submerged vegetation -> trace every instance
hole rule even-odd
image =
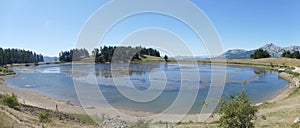
[[[99,49],[94,50],[90,56],[86,49],[74,49],[70,51],[61,52],[60,57],[60,61],[65,62],[70,62],[74,59],[74,55],[78,57],[74,60],[80,60],[88,57],[91,58],[95,58],[95,62],[100,63],[112,62],[115,58],[119,62],[129,62],[135,60],[141,60],[148,57],[156,57],[166,61],[169,62],[167,55],[162,58],[160,58],[160,54],[157,50],[149,48],[150,49],[139,47],[108,47],[104,47]],[[230,96],[228,100],[222,99],[218,113],[220,115],[220,119],[214,122],[213,127],[216,123],[220,123],[220,127],[236,127],[249,128],[254,127],[253,120],[257,119],[256,112],[260,109],[267,108],[273,105],[274,103],[266,102],[258,107],[251,105],[249,99],[243,91],[236,97]],[[263,66],[269,66],[273,68],[282,67],[279,65],[283,65],[288,68],[284,71],[292,75],[299,78],[300,74],[292,71],[294,70],[285,65],[293,65],[294,61],[289,62],[284,60],[292,60],[287,58],[272,58],[252,60],[241,60],[237,61],[231,60],[227,60],[227,63],[247,64]],[[2,104],[11,108],[17,109],[20,105],[15,94],[7,94],[2,96],[1,101]],[[38,122],[47,123],[51,122],[53,113],[51,112],[42,111],[34,115],[40,121]],[[75,114],[67,114],[71,117],[75,118],[92,125],[96,125],[95,121],[87,115]],[[149,127],[152,123],[146,120],[137,120],[137,122],[131,124],[136,127]],[[5,67],[0,67],[0,73],[5,75],[10,74],[14,74],[13,70],[9,68]],[[192,121],[188,122],[178,122],[174,125],[178,126],[183,125],[203,125],[199,122],[195,122]],[[252,56],[254,59],[262,57],[263,58],[269,56],[263,52],[265,51],[258,51],[258,53]],[[257,117],[265,120],[269,119],[268,115],[261,115]],[[299,88],[289,95],[295,96],[299,94]],[[265,73],[264,70],[260,71],[254,70],[257,75]],[[246,80],[242,82],[242,85],[246,85],[247,81]],[[202,123],[206,125],[212,126],[208,123]],[[164,125],[168,125],[168,122],[162,124]],[[202,105],[206,105],[205,100]],[[298,126],[298,124],[294,124],[293,126]],[[52,119],[54,120],[58,118],[57,117]],[[59,117],[60,120],[64,118]],[[102,120],[105,118],[101,118]],[[297,61],[296,59],[293,60]],[[1,120],[0,125],[1,127]]]

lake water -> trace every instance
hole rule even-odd
[[[8,85],[16,88],[29,89],[54,98],[71,101],[74,105],[80,103],[77,96],[75,88],[80,94],[82,100],[91,106],[104,106],[109,104],[117,108],[158,113],[169,107],[175,100],[179,94],[186,94],[186,101],[196,93],[196,99],[189,113],[197,113],[200,111],[202,102],[206,97],[210,88],[211,78],[211,65],[207,64],[197,64],[198,71],[191,68],[191,64],[186,64],[180,65],[173,63],[166,64],[162,63],[155,63],[153,64],[132,64],[128,66],[121,64],[112,69],[110,64],[84,65],[77,65],[77,70],[72,73],[72,65],[65,64],[55,65],[43,65],[31,67],[14,67],[15,72],[20,74],[16,77],[4,79]],[[227,78],[223,93],[224,96],[230,94],[234,95],[242,89],[246,90],[247,95],[249,96],[252,103],[262,102],[269,99],[274,96],[288,84],[287,81],[280,79],[277,72],[272,71],[259,68],[243,66],[227,66],[226,70]],[[128,93],[138,89],[141,93],[136,98],[148,98],[147,94],[143,95],[143,91],[148,91],[158,96],[150,100],[144,102],[133,100],[123,95],[118,90],[124,90]],[[182,78],[192,78],[195,72],[199,74],[200,80],[184,79]],[[82,80],[79,87],[75,87],[73,79]],[[248,85],[241,85],[245,79]],[[187,72],[184,76],[180,73],[184,71]],[[172,113],[180,113],[180,110],[171,112]],[[98,82],[93,82],[94,77]],[[101,92],[101,98],[97,93]],[[187,104],[182,103],[183,107]]]

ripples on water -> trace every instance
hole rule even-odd
[[[190,64],[179,65],[170,63],[171,64],[132,64],[128,66],[124,64],[115,65],[112,70],[110,64],[84,65],[76,65],[76,71],[72,72],[72,65],[67,65],[63,64],[59,65],[43,65],[32,67],[17,67],[13,69],[20,75],[13,78],[9,78],[5,80],[10,86],[33,90],[52,97],[70,101],[75,104],[79,104],[73,82],[73,78],[81,81],[82,89],[87,92],[86,101],[89,101],[89,105],[105,105],[101,101],[106,101],[114,106],[141,111],[146,111],[158,113],[167,108],[176,98],[180,89],[186,94],[194,93],[198,94],[195,104],[190,112],[195,113],[199,112],[202,101],[206,98],[207,93],[210,87],[211,75],[211,65],[199,64],[197,70]],[[227,78],[226,85],[224,89],[224,94],[236,94],[241,88],[245,89],[250,98],[253,103],[257,102],[261,102],[272,97],[287,85],[287,82],[279,78],[278,77],[278,73],[258,68],[241,66],[227,66]],[[118,92],[118,87],[129,92],[135,89],[142,91],[149,91],[154,93],[162,91],[162,94],[154,100],[150,102],[137,102],[126,98]],[[200,77],[200,80],[189,79],[195,76],[181,76],[181,72],[191,72],[184,75],[199,73]],[[101,91],[104,96],[100,98],[93,94]],[[247,80],[247,85],[242,87],[241,82]],[[99,82],[97,83],[93,82],[94,77]],[[94,89],[96,83],[98,90]],[[118,83],[116,88],[116,86],[116,78]],[[181,113],[177,111],[173,113]]]

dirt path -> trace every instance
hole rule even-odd
[[[296,68],[292,71],[299,73],[300,73],[300,68],[298,67],[294,67]]]
[[[2,94],[13,93],[17,95],[19,100],[22,104],[24,104],[37,107],[53,110],[56,110],[56,105],[58,106],[58,110],[60,111],[72,113],[85,114],[85,112],[82,107],[73,105],[65,101],[59,100],[42,95],[34,91],[22,89],[20,89],[9,87],[6,84],[3,80],[0,80],[0,93]]]

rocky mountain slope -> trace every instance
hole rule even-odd
[[[300,51],[300,46],[295,46],[283,47],[277,46],[272,43],[271,44],[267,44],[259,48],[258,49],[262,49],[268,51],[272,58],[273,57],[280,57],[284,51],[289,51],[293,52],[296,51]],[[250,58],[251,54],[253,54],[257,49],[252,50],[246,51],[248,50],[238,49],[232,49],[234,50],[229,50],[227,51],[223,54],[218,57],[220,57],[230,59],[246,59]]]

